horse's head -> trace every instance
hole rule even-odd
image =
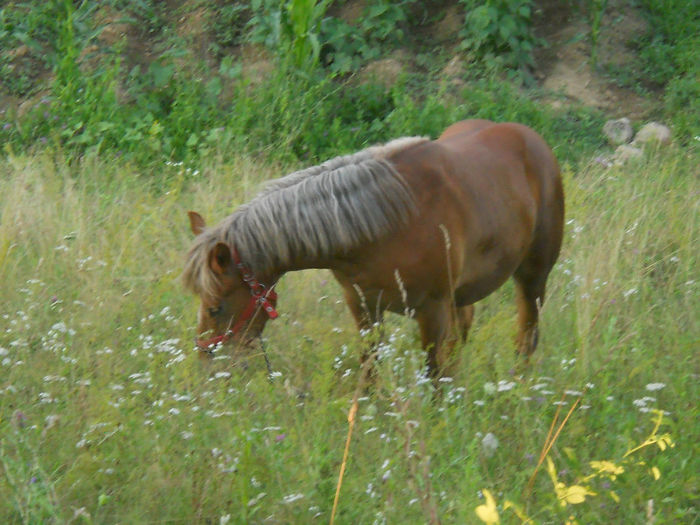
[[[186,286],[195,291],[200,297],[200,305],[198,315],[198,337],[196,341],[198,348],[206,351],[230,342],[237,348],[249,346],[252,341],[259,337],[268,319],[277,317],[277,313],[274,309],[276,294],[255,278],[242,262],[235,248],[224,242],[217,242],[204,238],[206,229],[204,219],[195,212],[188,212],[192,231],[197,237],[188,257],[183,277]]]

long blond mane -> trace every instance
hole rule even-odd
[[[217,276],[209,269],[208,258],[211,250],[219,241],[236,248],[243,261],[256,273],[263,275],[283,269],[301,258],[321,260],[339,253],[344,253],[364,243],[373,241],[406,223],[416,208],[413,194],[388,158],[394,153],[429,140],[421,137],[405,137],[349,155],[337,157],[319,165],[295,172],[269,183],[257,196],[212,228],[208,228],[195,239],[187,257],[183,274],[183,284],[197,293],[215,295],[218,285]]]

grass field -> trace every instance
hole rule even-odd
[[[268,352],[277,377],[269,383],[262,356],[250,356],[248,370],[233,367],[225,355],[206,363],[192,351],[197,300],[182,291],[178,276],[190,239],[185,212],[192,208],[216,222],[254,194],[259,183],[295,168],[261,163],[244,157],[228,164],[213,157],[197,170],[166,164],[158,175],[142,175],[122,160],[105,158],[68,165],[60,155],[11,156],[0,174],[0,523],[328,523],[348,428],[347,416],[358,379],[358,355],[365,342],[355,331],[336,284],[326,271],[290,273],[279,285],[281,318],[267,326]],[[463,346],[461,372],[436,395],[425,375],[415,326],[408,319],[389,317],[384,332],[376,381],[360,402],[336,518],[336,523],[479,523],[477,513],[491,523],[497,510],[503,523],[571,523],[695,523],[699,521],[700,359],[698,248],[700,176],[696,151],[671,148],[622,167],[605,168],[593,162],[576,173],[564,167],[568,226],[561,256],[551,278],[543,314],[540,345],[530,368],[523,368],[514,356],[515,308],[510,283],[478,305],[471,340]],[[557,430],[556,439],[545,460],[540,454]]]

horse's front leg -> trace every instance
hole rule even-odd
[[[453,375],[458,366],[458,360],[454,350],[458,337],[453,328],[453,309],[452,300],[448,299],[430,301],[421,307],[416,313],[416,317],[420,330],[422,345],[427,352],[427,362],[430,375],[436,383],[441,377]]]

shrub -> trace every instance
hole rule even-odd
[[[460,0],[465,7],[466,13],[464,29],[461,33],[463,47],[473,53],[484,63],[500,61],[506,66],[516,68],[522,78],[528,78],[527,68],[533,65],[532,51],[538,42],[534,35],[531,21],[533,0],[488,0],[484,3],[473,0]]]

